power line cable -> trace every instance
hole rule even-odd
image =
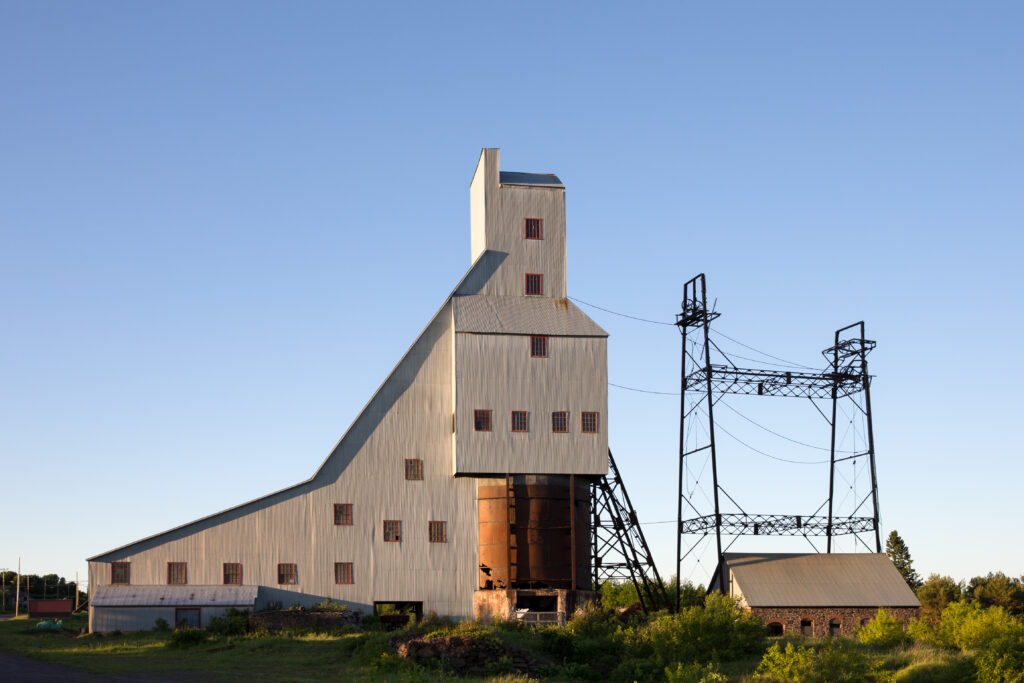
[[[715,428],[719,429],[732,438],[749,449],[771,459],[789,463],[807,465],[828,463],[829,460],[808,461],[794,460],[779,457],[763,451],[750,445],[734,435],[726,429],[720,423],[716,423]]]
[[[802,442],[784,435],[764,426],[745,415],[724,401],[720,401],[724,406],[745,420],[758,427],[778,437],[796,444],[821,451],[830,452],[832,449]],[[837,449],[836,453],[852,453],[857,452],[850,450],[841,450]]]
[[[676,327],[675,323],[671,323],[643,318],[622,313],[608,309],[602,307],[570,296],[568,298],[574,301],[611,314],[639,321],[655,324],[671,326]]]
[[[668,392],[649,390],[625,386],[609,382],[609,386],[636,392],[661,395],[680,396],[680,392]]]

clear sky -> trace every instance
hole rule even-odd
[[[501,147],[504,170],[557,173],[567,186],[569,293],[584,301],[644,318],[672,321],[686,279],[705,271],[724,333],[768,353],[817,367],[836,327],[864,319],[878,346],[871,365],[883,526],[906,539],[918,570],[964,578],[997,570],[1024,575],[1020,367],[1024,193],[1024,11],[1020,3],[880,2],[592,3],[0,2],[0,462],[3,474],[0,568],[85,574],[85,558],[309,478],[469,265],[469,182],[481,147]],[[679,398],[610,388],[609,438],[664,575],[672,570],[674,520]],[[816,507],[828,488],[825,468],[779,464],[724,438],[721,451],[729,491],[754,511],[799,513]],[[609,333],[610,382],[658,391],[678,391],[679,335],[673,328],[620,318],[583,306]],[[743,414],[797,440],[827,446],[827,426],[770,400],[734,404]],[[725,412],[721,424],[758,450],[793,459],[816,459],[820,453],[778,438]],[[762,540],[735,549],[779,550],[791,547]],[[706,582],[706,568],[695,564],[683,575]]]

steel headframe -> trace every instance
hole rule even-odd
[[[717,553],[716,577],[720,591],[726,587],[722,535],[827,536],[827,552],[832,552],[832,536],[874,532],[876,553],[881,551],[877,482],[870,396],[870,379],[866,357],[876,344],[864,337],[864,321],[836,330],[833,345],[822,352],[829,363],[828,369],[820,373],[754,369],[711,363],[710,323],[721,315],[707,306],[706,278],[703,272],[685,283],[682,310],[676,321],[682,340],[679,466],[677,520],[677,589],[674,606],[679,610],[682,562],[703,538],[714,531]],[[825,503],[811,515],[765,515],[722,512],[719,493],[726,493],[719,484],[714,415],[715,397],[723,394],[796,397],[831,400],[832,407],[829,485],[826,516],[817,515]],[[833,504],[836,464],[843,461],[866,456],[870,466],[871,493],[847,517],[835,518]],[[867,450],[837,459],[837,409],[839,400],[862,393],[865,406],[857,405],[866,418]],[[713,491],[713,515],[702,514],[684,490],[684,466],[686,459],[704,451],[709,451]],[[687,439],[698,424],[707,438],[688,450]],[[870,517],[854,517],[870,497],[874,514]],[[686,392],[702,394],[701,399],[687,411]],[[684,553],[683,536],[698,533],[699,537]],[[684,520],[684,504],[698,515]],[[696,357],[690,353],[688,343],[695,338]]]
[[[602,584],[610,580],[631,581],[636,590],[641,607],[646,613],[670,606],[665,587],[657,570],[648,545],[612,454],[609,449],[609,470],[607,475],[592,483],[592,529],[591,540],[595,590],[599,590]]]

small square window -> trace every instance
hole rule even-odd
[[[111,565],[111,584],[130,584],[130,562],[113,562]]]
[[[293,563],[283,563],[278,565],[278,583],[284,585],[294,585],[298,583],[297,570],[297,565]]]
[[[581,419],[581,431],[584,433],[598,433],[599,429],[599,413],[595,412],[583,412]]]
[[[483,410],[479,409],[474,411],[474,423],[475,431],[482,431],[487,432],[491,431],[491,410]]]
[[[242,585],[242,567],[241,563],[223,563],[223,583],[226,585]]]
[[[568,411],[558,411],[552,413],[552,431],[555,433],[568,433]]]
[[[513,432],[529,432],[529,413],[526,411],[512,411],[511,418],[511,428]]]
[[[353,507],[351,503],[347,503],[345,504],[334,504],[334,525],[353,525]]]
[[[447,543],[446,532],[446,521],[429,521],[429,543]]]
[[[334,564],[335,582],[337,584],[353,584],[353,563],[349,562],[337,562]]]
[[[542,274],[527,273],[525,279],[525,295],[542,295],[543,288],[542,287]]]
[[[547,357],[548,355],[547,348],[548,336],[535,335],[530,338],[531,357]]]
[[[538,218],[525,218],[525,239],[531,239],[538,240],[542,239],[542,219]]]
[[[170,585],[182,585],[187,584],[187,566],[185,562],[167,562],[167,583]]]
[[[401,541],[401,520],[385,520],[383,524],[384,541],[389,542],[397,542]]]
[[[423,461],[420,459],[405,459],[405,480],[423,480]]]

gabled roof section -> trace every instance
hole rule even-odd
[[[204,606],[252,606],[258,595],[258,586],[252,585],[172,585],[134,586],[103,585],[96,588],[90,605],[97,607],[143,607],[166,606],[171,607]]]
[[[455,332],[502,334],[536,334],[561,336],[608,337],[607,333],[569,300],[563,299],[532,297],[472,295],[453,297]]]
[[[753,554],[725,553],[725,562],[748,605],[754,607],[918,607],[920,603],[899,572],[886,555],[862,553],[800,554]]]
[[[501,171],[499,174],[499,183],[502,185],[544,186],[564,189],[564,185],[560,179],[554,174],[548,174],[517,172]]]

